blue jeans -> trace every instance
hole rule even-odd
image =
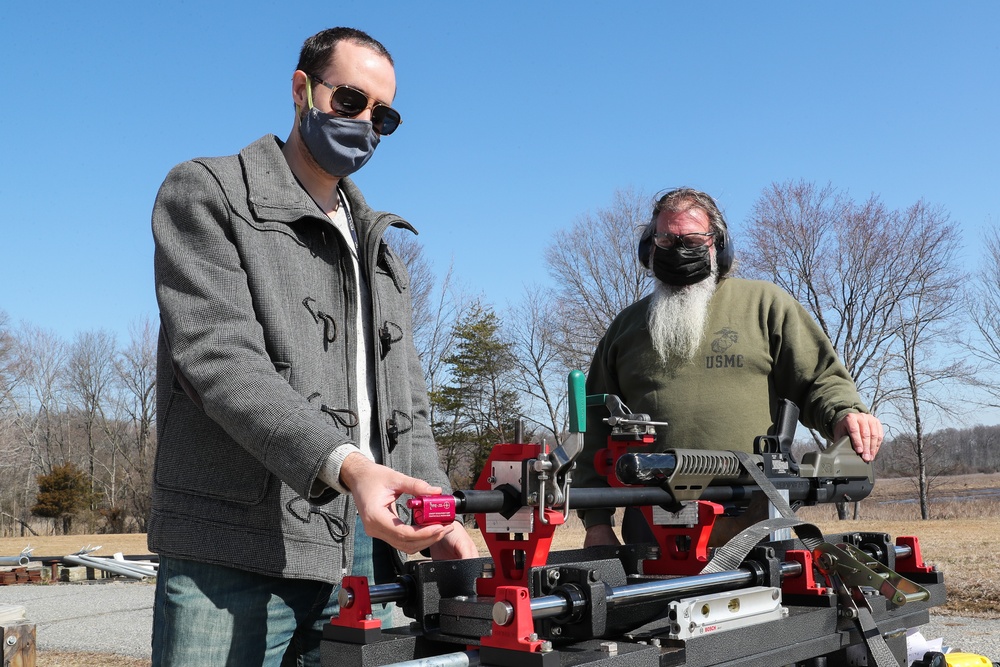
[[[338,586],[315,581],[285,579],[247,572],[224,566],[171,558],[161,558],[158,569],[152,635],[152,667],[196,666],[203,667],[237,667],[294,665],[319,667],[323,626],[340,610],[337,601]],[[374,580],[373,542],[364,532],[359,518],[355,535],[355,552],[352,574]],[[385,627],[391,626],[392,606],[372,609]]]

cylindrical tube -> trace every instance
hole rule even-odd
[[[401,581],[391,583],[379,584],[369,586],[369,595],[372,604],[384,604],[392,602],[402,602],[406,600],[408,595],[408,590],[406,584]]]
[[[26,555],[23,554],[15,557],[0,557],[0,566],[26,566],[30,560]]]
[[[736,570],[664,580],[656,580],[611,588],[607,601],[608,608],[657,600],[676,600],[702,593],[711,593],[732,590],[755,584],[756,574],[749,567]],[[532,616],[535,620],[560,616],[570,612],[570,602],[565,597],[557,595],[549,595],[531,599]],[[780,567],[781,576],[793,576],[801,573],[801,564],[796,562],[783,562]]]
[[[385,667],[474,667],[479,665],[479,650],[468,651],[451,653],[435,656],[410,660],[391,664]]]
[[[673,499],[669,491],[654,487],[634,487],[622,488],[601,487],[597,488],[573,488],[570,495],[572,509],[588,509],[671,504]],[[457,512],[472,513],[487,513],[500,512],[510,500],[508,494],[498,490],[467,490],[455,492]],[[719,489],[728,491],[730,487],[718,487]],[[737,497],[744,497],[737,492]]]

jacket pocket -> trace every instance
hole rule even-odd
[[[245,504],[258,504],[266,494],[271,475],[263,465],[230,437],[222,428],[193,403],[185,394],[176,392],[171,395],[157,450],[154,480],[163,489]]]

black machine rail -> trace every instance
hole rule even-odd
[[[587,615],[594,601],[585,595],[566,594],[575,584],[565,584],[559,592],[543,594],[543,583],[531,597],[530,610],[540,637],[551,642],[551,662],[536,654],[511,655],[492,653],[479,664],[500,667],[584,667],[707,667],[715,665],[734,667],[769,667],[798,664],[810,667],[845,667],[864,659],[862,638],[838,607],[837,596],[831,591],[809,599],[789,597],[784,600],[789,612],[786,618],[747,627],[678,640],[668,638],[669,619],[664,616],[662,623],[641,623],[633,630],[621,632],[617,617],[649,619],[629,615],[634,607],[664,608],[669,601],[695,597],[705,592],[732,591],[734,595],[777,570],[779,578],[799,576],[801,567],[798,562],[779,561],[781,549],[795,544],[774,543],[760,546],[752,564],[734,571],[674,578],[641,580],[630,574],[628,583],[599,584],[604,592],[600,601],[603,617],[594,620]],[[378,639],[364,643],[327,639],[323,645],[325,667],[375,667],[425,658],[424,666],[433,667],[433,656],[475,649],[492,622],[512,612],[490,599],[476,599],[470,581],[489,559],[467,561],[438,563],[422,561],[408,563],[408,574],[396,582],[370,586],[372,604],[398,602],[415,621],[409,628],[394,628],[383,632]],[[875,618],[886,628],[886,640],[895,653],[905,652],[905,629],[929,623],[929,609],[944,602],[944,582],[939,572],[924,577],[924,585],[930,592],[930,599],[894,608],[872,593]],[[537,583],[551,580],[550,572],[561,571],[564,577],[578,565],[588,573],[608,561],[609,548],[553,553],[553,561],[567,561],[540,568],[533,578]],[[583,629],[606,621],[607,633],[582,638],[571,633],[575,613]],[[908,547],[894,547],[888,560],[910,556]],[[617,547],[619,558],[632,547]]]

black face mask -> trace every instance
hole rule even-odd
[[[680,246],[667,249],[656,247],[653,253],[652,269],[655,277],[663,283],[677,287],[695,284],[709,277],[712,271],[710,254],[708,245],[692,248]]]

